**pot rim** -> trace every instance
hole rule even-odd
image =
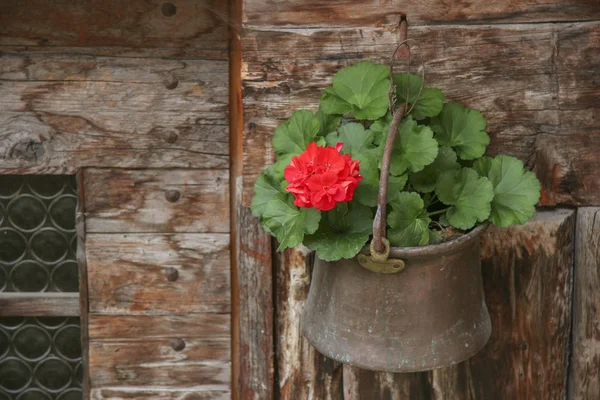
[[[390,252],[390,257],[397,258],[409,258],[424,257],[439,256],[458,251],[470,245],[482,235],[489,228],[489,223],[485,223],[477,226],[469,232],[454,239],[440,244],[436,244],[416,247],[391,247]],[[369,250],[366,246],[361,253],[369,254]]]

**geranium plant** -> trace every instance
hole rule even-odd
[[[387,237],[395,247],[412,247],[439,243],[487,221],[501,227],[524,223],[533,216],[540,193],[540,183],[532,172],[525,170],[521,161],[513,157],[502,155],[491,157],[483,156],[490,139],[486,131],[487,122],[480,112],[456,102],[444,102],[444,96],[440,89],[424,87],[421,76],[405,73],[394,74],[391,82],[389,67],[369,62],[362,62],[342,69],[334,76],[332,86],[325,89],[316,114],[306,110],[297,111],[276,129],[272,141],[277,161],[266,169],[257,179],[251,208],[263,227],[280,242],[279,250],[304,244],[326,262],[354,257],[368,242],[372,233],[374,214],[377,204],[382,155],[392,118],[389,108],[389,88],[394,85],[397,102],[408,105],[410,110],[399,125],[392,155],[388,188]]]

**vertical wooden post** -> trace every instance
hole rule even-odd
[[[76,255],[78,267],[79,280],[80,319],[82,358],[83,374],[82,388],[83,400],[88,400],[90,396],[89,363],[89,339],[88,322],[89,306],[88,285],[87,262],[85,249],[86,237],[85,210],[84,175],[84,170],[80,169],[76,175],[78,202],[77,200],[76,219],[77,247]]]
[[[575,263],[574,280],[572,352],[569,385],[569,399],[574,400],[600,399],[600,236],[600,207],[585,207],[578,209],[575,239]]]

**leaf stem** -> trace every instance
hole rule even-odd
[[[449,208],[450,207],[440,210],[428,213],[428,216],[433,216],[441,214],[446,212]]]

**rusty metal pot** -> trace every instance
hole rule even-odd
[[[485,345],[491,334],[491,324],[484,298],[481,272],[479,239],[486,226],[480,226],[469,233],[454,240],[439,245],[411,248],[392,248],[389,256],[404,260],[405,268],[398,273],[388,274],[371,272],[359,264],[358,257],[329,263],[316,258],[313,276],[302,323],[304,336],[321,353],[340,362],[372,370],[395,372],[410,372],[428,370],[455,364],[471,357]]]

